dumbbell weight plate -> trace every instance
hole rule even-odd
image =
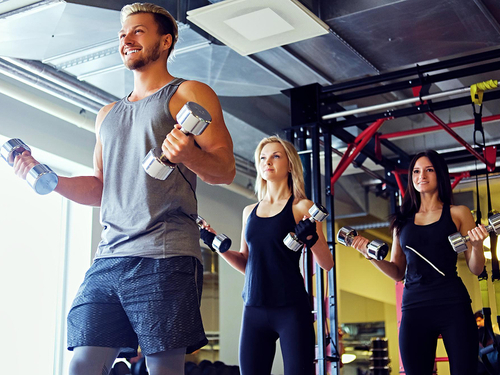
[[[24,142],[19,139],[11,139],[3,144],[2,148],[0,150],[1,157],[11,166],[13,166],[15,157],[19,154],[21,154],[25,151],[31,152],[31,150]]]
[[[182,125],[182,129],[186,134],[188,133],[196,135],[202,134],[205,129],[210,123],[212,120],[210,114],[200,105],[194,102],[187,102],[181,109],[178,113],[176,117],[178,123]]]
[[[328,212],[327,212],[326,208],[321,205],[317,204],[314,204],[308,211],[312,218],[317,221],[322,222],[325,218],[329,216]]]
[[[150,150],[150,151],[143,160],[142,165],[145,171],[152,177],[159,180],[164,180],[172,173],[176,166],[176,164],[170,163],[164,156],[160,148],[156,147]]]
[[[232,242],[230,238],[223,234],[219,234],[212,240],[212,245],[218,252],[223,253],[227,251],[231,246]]]
[[[288,233],[284,240],[283,241],[286,246],[291,250],[296,252],[302,249],[304,245],[298,240],[297,236],[293,233]]]
[[[462,236],[460,232],[458,232],[451,235],[448,238],[448,239],[453,248],[456,253],[461,253],[467,250],[468,249],[464,237]]]
[[[500,213],[496,213],[498,214],[493,215],[489,218],[489,222],[491,227],[491,230],[498,235],[499,233],[500,235]]]
[[[367,254],[372,258],[378,260],[384,260],[387,255],[389,250],[388,245],[381,241],[376,239],[370,242],[367,247]]]
[[[54,190],[58,183],[58,176],[46,165],[42,164],[38,164],[31,169],[28,173],[26,177],[27,182],[38,194],[43,195],[50,193]]]
[[[356,230],[350,227],[346,226],[340,229],[337,234],[337,241],[343,245],[346,246],[351,246],[353,238],[357,236],[358,234]]]

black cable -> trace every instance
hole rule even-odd
[[[197,198],[195,190],[190,182],[183,173],[178,164],[176,167],[176,168],[184,179],[188,184],[193,192],[195,201],[197,202]]]

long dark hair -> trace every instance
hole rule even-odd
[[[406,220],[418,212],[421,202],[420,194],[413,185],[412,176],[414,167],[418,159],[425,157],[429,158],[434,168],[436,174],[439,200],[445,205],[449,205],[453,204],[453,197],[448,167],[443,157],[434,150],[426,150],[415,155],[411,161],[408,170],[408,180],[402,204],[400,208],[400,212],[397,212],[391,216],[391,231],[396,230],[396,234],[399,235]]]

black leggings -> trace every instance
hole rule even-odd
[[[267,375],[271,373],[276,347],[276,341],[279,337],[284,365],[284,375],[312,375],[316,372],[314,367],[315,351],[315,337],[311,310],[308,303],[294,306],[278,307],[262,307],[244,306],[242,328],[240,338],[240,346],[239,355],[241,375]]]
[[[441,333],[448,357],[451,375],[475,374],[477,370],[478,354],[478,333],[472,310],[469,304],[457,304],[459,305],[415,308],[403,311],[399,335],[400,352],[406,375],[431,375],[433,371],[438,337]]]

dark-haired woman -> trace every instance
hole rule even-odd
[[[482,243],[488,234],[483,224],[476,227],[470,210],[464,206],[452,205],[452,191],[447,164],[436,151],[430,150],[417,154],[411,161],[408,173],[408,184],[400,211],[393,216],[391,224],[393,235],[391,261],[379,261],[366,257],[378,268],[388,276],[397,281],[404,279],[405,284],[402,304],[402,318],[399,335],[400,352],[406,375],[431,375],[433,371],[438,336],[441,335],[448,355],[451,375],[476,374],[478,351],[477,346],[477,330],[470,302],[470,297],[456,270],[457,254],[448,241],[448,236],[459,231],[463,236],[469,235],[468,249],[464,253],[469,270],[477,276],[482,272],[485,262]],[[360,235],[353,240],[353,247],[366,256],[366,246],[369,241]]]

